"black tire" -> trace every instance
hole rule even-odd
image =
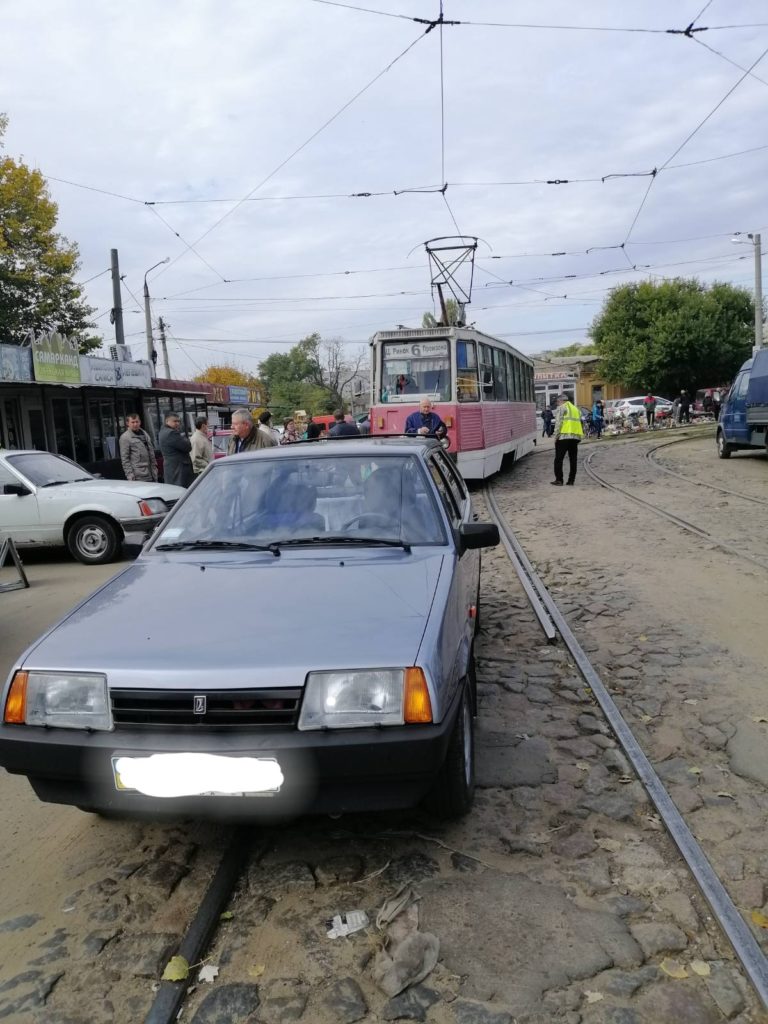
[[[726,441],[722,430],[718,430],[716,440],[718,457],[721,459],[727,459],[731,456],[733,449]]]
[[[104,564],[115,560],[122,540],[119,530],[111,520],[98,514],[88,514],[77,519],[68,530],[66,540],[68,549],[75,559],[86,565]]]
[[[459,818],[467,814],[473,805],[475,785],[473,708],[468,685],[464,687],[445,759],[426,802],[428,810],[437,817],[444,820]]]

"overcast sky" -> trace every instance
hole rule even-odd
[[[4,19],[0,106],[11,117],[5,151],[41,169],[49,178],[62,232],[81,247],[83,281],[109,267],[109,249],[118,248],[126,286],[141,301],[144,271],[167,256],[173,261],[149,275],[154,314],[170,323],[173,375],[190,376],[219,357],[256,372],[259,359],[314,331],[363,344],[377,328],[417,324],[432,305],[423,241],[456,232],[446,199],[461,231],[481,238],[469,319],[530,353],[581,340],[611,285],[645,276],[693,275],[753,286],[753,250],[730,243],[731,233],[768,230],[768,57],[744,79],[676,156],[675,151],[745,73],[704,44],[747,70],[768,47],[766,0],[712,0],[695,25],[710,27],[691,38],[678,34],[456,25],[443,28],[445,148],[441,146],[440,33],[410,19],[436,17],[440,0],[360,0],[360,5],[408,18],[376,15],[307,0],[135,0],[131,4],[29,0]],[[443,0],[446,20],[682,30],[699,14],[705,0],[529,0]],[[100,328],[111,343],[109,275],[86,285]],[[125,331],[137,357],[146,355],[141,307],[124,289]],[[277,168],[411,44],[412,48],[281,168]],[[646,172],[668,163],[658,174],[633,228],[650,177],[601,177]],[[558,185],[493,183],[576,178],[599,180]],[[393,195],[395,190],[441,186],[447,193]],[[119,199],[53,178],[121,194]],[[382,196],[348,198],[358,192],[385,192]]]

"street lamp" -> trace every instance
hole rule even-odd
[[[761,262],[762,255],[761,246],[761,233],[747,233],[747,238],[753,243],[755,264],[754,270],[755,276],[755,326],[754,330],[755,338],[755,352],[763,346],[763,329],[762,285]],[[730,241],[734,244],[748,244],[738,237],[742,234],[738,231]]]
[[[147,280],[147,275],[153,270],[162,265],[170,262],[170,257],[166,257],[164,260],[160,261],[148,269],[144,275],[144,284],[143,289],[145,313],[145,323],[147,346],[147,357],[151,367],[154,365],[154,347],[151,321],[150,298]]]

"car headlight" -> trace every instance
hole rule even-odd
[[[322,672],[313,672],[308,675],[298,726],[300,730],[332,729],[395,725],[432,722],[431,703],[424,673],[420,668]]]
[[[139,502],[139,508],[142,516],[147,516],[161,514],[165,514],[168,510],[166,503],[162,499],[156,498],[154,499],[145,499]]]
[[[4,717],[5,722],[41,726],[78,729],[109,730],[113,728],[106,676],[97,674],[80,674],[37,672],[16,672],[7,698]]]

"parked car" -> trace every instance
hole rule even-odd
[[[753,357],[742,365],[731,388],[723,398],[716,436],[717,451],[720,458],[727,459],[736,450],[763,448],[768,456],[768,349],[762,348],[756,351]]]
[[[19,658],[1,695],[0,766],[27,776],[40,799],[117,813],[140,809],[253,818],[311,810],[332,813],[412,806],[428,795],[434,812],[448,818],[468,811],[474,791],[473,719],[476,706],[473,648],[479,590],[479,548],[499,543],[497,526],[473,521],[470,497],[457,469],[436,441],[422,438],[354,439],[266,449],[218,460],[196,481],[133,563],[78,607]],[[216,635],[192,627],[194,593],[226,596],[227,611],[218,617]]]
[[[80,466],[65,457],[37,450],[0,451],[0,539],[10,536],[18,547],[66,546],[74,557],[85,564],[105,563],[116,559],[126,532],[150,533],[185,492],[181,487],[160,484],[96,478]]]
[[[618,414],[628,418],[633,415],[639,416],[641,421],[645,422],[645,395],[613,400],[611,407],[611,419],[615,419]],[[673,404],[670,400],[659,396],[655,396],[657,405],[655,412],[657,420],[665,418],[672,414]]]

